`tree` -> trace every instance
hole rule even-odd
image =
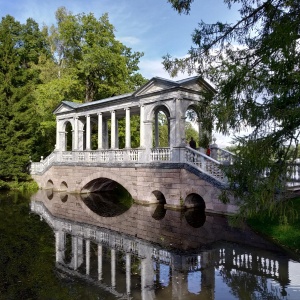
[[[0,121],[0,179],[8,181],[11,180],[23,180],[27,179],[26,165],[28,163],[35,144],[35,131],[38,125],[37,119],[35,117],[35,105],[33,94],[36,85],[39,81],[38,77],[38,73],[32,66],[37,63],[41,54],[47,52],[46,42],[38,27],[37,23],[29,18],[23,26],[11,16],[7,16],[0,22],[0,112],[1,116]]]
[[[193,34],[194,47],[192,47],[187,58],[181,59],[174,59],[169,55],[164,56],[164,66],[173,75],[180,71],[186,70],[190,72],[195,71],[212,81],[216,86],[218,93],[210,102],[211,113],[216,119],[216,129],[227,135],[232,130],[237,134],[245,127],[251,127],[251,132],[235,139],[238,154],[233,167],[225,169],[230,183],[230,190],[239,201],[240,207],[240,216],[245,217],[256,213],[260,210],[266,210],[271,214],[279,212],[282,217],[286,215],[284,199],[288,197],[286,183],[289,179],[287,172],[289,165],[297,156],[300,120],[300,54],[299,50],[300,32],[300,6],[298,0],[224,0],[230,10],[233,4],[239,4],[240,19],[234,24],[219,22],[212,24],[207,24],[201,21]],[[189,13],[193,0],[168,0],[179,13]]]
[[[70,94],[70,99],[88,102],[126,93],[134,90],[145,82],[145,79],[137,72],[139,60],[143,53],[133,51],[124,45],[115,38],[113,25],[109,22],[108,15],[104,14],[98,19],[91,13],[74,15],[63,7],[56,11],[57,27],[52,26],[49,31],[51,32],[50,38],[54,55],[57,59],[57,63],[61,68],[61,77],[66,68],[73,78],[77,80],[78,85],[74,92]]]

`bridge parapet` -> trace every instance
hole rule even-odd
[[[152,148],[148,151],[147,149],[114,149],[82,151],[54,151],[47,157],[39,162],[32,162],[30,165],[30,174],[35,175],[43,174],[47,169],[56,163],[63,164],[77,163],[86,164],[95,164],[108,163],[112,164],[117,163],[137,163],[147,165],[157,162],[162,163],[173,163],[175,164],[182,163],[186,164],[203,173],[215,179],[221,183],[226,183],[227,181],[223,171],[220,167],[222,163],[204,154],[189,147],[178,147],[170,148],[166,147],[164,148]]]

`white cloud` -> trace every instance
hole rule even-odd
[[[169,74],[164,68],[162,64],[163,59],[152,59],[154,60],[148,59],[144,59],[142,58],[139,64],[140,70],[140,72],[144,77],[149,79],[153,77],[159,77],[167,79],[176,80],[178,80],[190,77],[195,75],[196,74],[190,75],[186,73],[179,73],[175,78],[171,78]]]
[[[118,40],[125,44],[127,46],[131,46],[135,45],[140,44],[141,40],[133,36],[125,36],[123,37],[118,37]]]

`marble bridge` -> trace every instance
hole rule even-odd
[[[231,163],[232,157],[231,153],[221,149],[215,144],[211,145],[211,156],[205,155],[205,150],[199,148],[195,150],[187,146],[186,141],[187,137],[185,132],[187,112],[194,109],[202,98],[200,93],[204,90],[214,93],[214,88],[200,77],[194,77],[183,80],[175,81],[158,78],[153,78],[146,84],[134,92],[127,94],[82,104],[67,101],[63,101],[55,110],[57,126],[55,150],[47,157],[42,158],[40,162],[32,162],[30,166],[30,173],[37,182],[40,188],[71,193],[86,193],[102,191],[113,189],[117,183],[123,186],[137,203],[162,203],[168,206],[177,208],[199,206],[205,206],[207,210],[222,213],[228,213],[236,211],[236,207],[232,205],[223,205],[218,198],[221,190],[227,187],[226,179],[220,168],[221,163]],[[162,148],[160,144],[159,119],[159,114],[164,114],[168,127],[168,146]],[[133,117],[138,123],[139,137],[132,136]],[[139,147],[133,148],[132,138],[139,139]],[[199,121],[199,136],[212,133],[203,132]],[[120,127],[121,121],[125,124],[122,133]],[[121,136],[123,136],[122,150],[120,148]]]
[[[199,148],[195,150],[187,146],[186,139],[190,139],[185,132],[187,112],[194,109],[202,99],[201,92],[205,90],[215,93],[214,88],[200,77],[194,77],[183,80],[175,81],[158,78],[154,78],[133,93],[117,96],[88,103],[79,103],[64,101],[55,109],[57,128],[55,149],[47,158],[42,158],[40,162],[32,162],[30,166],[30,173],[41,189],[50,189],[72,193],[88,193],[109,190],[120,184],[128,191],[136,202],[145,203],[162,203],[166,206],[178,208],[200,206],[205,207],[207,211],[211,211],[219,213],[231,213],[236,211],[237,207],[232,204],[222,204],[219,200],[219,196],[222,190],[227,187],[226,179],[220,167],[223,164],[231,164],[234,156],[229,152],[219,148],[215,143],[210,146],[212,155],[206,156],[204,149]],[[161,147],[160,143],[159,118],[160,114],[164,114],[168,127],[168,147]],[[138,121],[138,137],[132,135],[133,118]],[[198,126],[199,137],[212,134],[203,131],[199,121]],[[139,141],[139,147],[133,148],[133,138]],[[126,125],[121,130],[121,122]]]

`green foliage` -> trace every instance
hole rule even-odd
[[[51,34],[49,38],[53,51],[54,56],[57,58],[57,63],[60,68],[60,79],[66,76],[71,76],[71,80],[75,85],[75,90],[69,85],[68,87],[69,99],[76,99],[87,102],[125,93],[133,91],[146,81],[138,72],[137,74],[139,60],[143,53],[135,52],[115,39],[113,26],[109,21],[107,13],[103,15],[97,20],[92,13],[74,15],[63,7],[56,11],[57,27],[52,26],[50,29]]]
[[[215,96],[205,95],[206,109],[199,108],[212,117],[218,131],[224,134],[231,132],[239,133],[246,127],[252,128],[250,133],[235,139],[237,150],[237,157],[232,168],[225,168],[232,190],[232,196],[240,200],[240,213],[244,216],[251,215],[262,209],[267,208],[274,213],[278,208],[282,213],[280,202],[287,197],[285,182],[289,179],[285,172],[289,163],[294,161],[298,155],[297,151],[300,125],[300,82],[299,67],[300,63],[299,40],[300,25],[299,20],[300,8],[298,0],[282,0],[247,1],[224,0],[230,9],[232,4],[239,4],[240,19],[234,24],[218,22],[211,24],[206,24],[202,20],[193,34],[193,41],[195,45],[189,52],[189,56],[182,59],[173,59],[169,54],[164,57],[164,67],[173,75],[181,71],[196,71],[214,83],[218,92]],[[188,13],[192,1],[188,0],[178,1],[169,0],[178,11]]]
[[[35,131],[38,126],[38,122],[35,116],[35,106],[33,94],[35,85],[39,83],[38,74],[32,66],[38,62],[39,55],[47,53],[46,43],[44,37],[39,31],[37,23],[30,19],[27,20],[26,24],[22,25],[11,17],[9,16],[3,18],[0,24],[0,112],[1,116],[0,123],[0,179],[7,181],[15,180],[19,181],[28,180],[26,167],[35,144]]]
[[[0,26],[0,174],[0,181],[14,181],[18,184],[29,179],[27,168],[30,158],[34,161],[39,161],[41,156],[46,156],[53,151],[56,141],[56,123],[52,112],[62,100],[78,101],[80,102],[96,100],[133,91],[145,83],[145,79],[138,72],[139,59],[144,54],[132,50],[115,39],[113,25],[109,22],[107,13],[98,20],[91,14],[86,14],[73,15],[64,8],[59,8],[56,13],[57,26],[45,27],[41,30],[33,19],[28,19],[25,24],[21,24],[10,16],[3,17]],[[136,146],[139,142],[139,133],[135,131],[137,119],[132,117],[132,144]],[[97,147],[93,139],[93,147]]]

